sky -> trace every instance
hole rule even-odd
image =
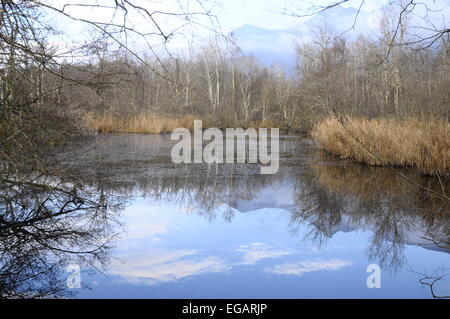
[[[195,23],[187,27],[181,27],[187,22],[177,17],[161,14],[155,15],[155,19],[162,30],[168,33],[174,29],[178,29],[180,33],[187,34],[186,29],[192,33],[202,37],[211,34],[209,27],[227,33],[245,24],[249,24],[259,27],[270,29],[284,29],[292,27],[302,22],[305,18],[295,18],[281,14],[284,8],[290,8],[300,11],[308,6],[298,5],[304,1],[297,0],[188,0],[132,0],[130,1],[151,11],[172,12],[181,13],[179,3],[183,4],[184,10],[192,12],[204,12],[205,8],[217,16],[218,22],[201,15],[192,16]],[[113,17],[114,11],[105,7],[110,6],[114,6],[114,0],[42,0],[43,3],[47,3],[60,9],[66,4],[98,4],[104,7],[100,8],[89,6],[70,6],[65,8],[66,12],[74,17],[96,21],[109,22],[113,19],[119,24],[123,21],[120,14]],[[90,35],[86,27],[62,17],[54,12],[50,12],[50,16],[60,23],[60,27],[68,34],[71,39],[84,39]],[[128,17],[129,26],[138,29],[143,32],[157,31],[149,19],[131,12]],[[367,0],[362,9],[367,11],[388,0],[377,1]],[[351,0],[343,6],[358,7],[361,0]],[[325,0],[313,3],[330,3]],[[182,40],[180,36],[176,41]],[[205,7],[200,4],[203,3]]]
[[[200,4],[203,3],[205,8],[210,9],[212,13],[216,15],[220,23],[224,30],[230,31],[246,24],[269,29],[284,29],[293,27],[308,18],[290,17],[282,14],[283,10],[287,8],[300,14],[307,12],[307,8],[311,8],[313,2],[316,6],[339,2],[339,0],[237,0],[131,0],[129,1],[152,11],[180,12],[179,5],[180,2],[187,11],[196,12],[204,11]],[[80,7],[70,7],[68,12],[72,13],[78,17],[100,20],[110,19],[113,11],[104,8]],[[368,12],[374,12],[390,2],[396,2],[389,0],[349,0],[341,4],[342,7],[348,7],[359,8],[362,2],[361,10]],[[72,3],[76,3],[108,5],[114,5],[114,0],[43,0],[42,3],[49,3],[60,8],[65,4]],[[424,3],[432,9],[450,6],[449,0],[422,0],[417,2],[415,12],[419,12],[423,6],[419,4]],[[163,27],[168,27],[171,25],[177,25],[176,19],[159,15],[157,19]],[[135,25],[142,26],[143,18],[136,15],[129,19],[136,22]],[[206,20],[203,21],[207,24]]]
[[[216,16],[218,20],[211,19],[203,15],[192,15],[192,24],[187,24],[183,17],[164,14],[155,14],[155,19],[165,34],[169,34],[174,30],[176,31],[170,42],[168,47],[183,49],[195,42],[200,43],[212,36],[211,29],[227,34],[245,24],[267,29],[287,29],[299,25],[309,17],[292,17],[282,14],[285,7],[303,15],[311,5],[326,5],[340,0],[317,0],[217,0],[129,0],[151,12],[156,11],[175,13],[186,12],[204,12],[209,9]],[[68,8],[68,12],[74,17],[98,21],[122,23],[123,16],[114,14],[114,10],[109,9],[77,6]],[[57,40],[58,46],[63,47],[71,40],[83,41],[92,35],[89,29],[79,23],[72,22],[57,15],[53,12],[51,14],[60,24],[66,34]],[[136,35],[127,37],[128,45],[133,46],[135,51],[148,53],[149,49],[159,50],[167,48],[162,44],[162,37],[151,35],[143,39]],[[361,10],[372,13],[372,17],[386,4],[393,1],[387,0],[349,0],[340,6],[358,8],[363,3]],[[128,26],[144,33],[158,31],[149,18],[131,11],[128,16]],[[60,8],[69,3],[98,4],[106,6],[114,6],[114,0],[41,0]],[[447,10],[444,16],[448,21],[450,17],[450,5],[449,0],[422,0],[415,3],[426,3],[432,8],[441,8],[447,6]],[[420,14],[424,7],[418,4],[414,11]],[[180,12],[180,2],[183,6]],[[443,13],[436,13],[437,17]]]
[[[240,1],[234,0],[228,0],[222,5],[222,9],[219,15],[221,23],[225,29],[235,29],[244,24],[250,24],[258,27],[270,29],[287,29],[299,24],[307,18],[290,17],[282,14],[285,8],[291,8],[297,12],[301,13],[309,7],[306,1],[284,0],[244,0]],[[389,1],[385,0],[369,1],[366,0],[361,9],[367,11],[372,11],[378,9]],[[358,8],[362,0],[352,0],[341,5],[344,7],[351,7]],[[315,6],[323,3],[329,3],[332,1],[314,1]]]

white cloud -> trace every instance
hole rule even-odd
[[[197,250],[173,250],[155,249],[144,252],[125,253],[119,256],[121,261],[113,262],[108,272],[110,274],[119,276],[122,281],[135,284],[154,285],[166,282],[172,282],[194,276],[207,273],[215,273],[224,272],[230,270],[235,266],[242,265],[253,265],[264,259],[273,258],[289,255],[293,252],[287,249],[275,248],[265,243],[259,242],[253,242],[249,244],[238,246],[237,251],[243,258],[235,262],[227,261],[216,256],[208,256]]]
[[[198,251],[190,250],[179,250],[177,251],[154,251],[150,254],[144,256],[141,254],[128,255],[121,258],[126,257],[126,263],[121,263],[117,262],[112,264],[109,273],[115,275],[119,275],[123,281],[138,284],[154,285],[166,282],[170,282],[196,275],[207,273],[224,272],[232,267],[217,257],[211,256],[201,257]]]
[[[121,239],[131,239],[150,238],[154,240],[161,240],[156,236],[166,234],[169,224],[168,222],[160,222],[162,223],[148,224],[133,224],[127,228],[127,230],[123,235],[122,233]]]
[[[323,270],[339,270],[343,268],[352,264],[353,262],[339,259],[333,259],[331,260],[324,260],[304,261],[293,263],[288,263],[276,265],[274,267],[266,268],[266,272],[278,274],[291,275],[300,276],[305,273]]]
[[[270,246],[264,243],[258,242],[254,242],[247,245],[240,245],[237,251],[244,254],[243,260],[240,264],[248,265],[252,265],[263,259],[270,258],[274,258],[291,254],[291,250],[281,249],[277,249]]]

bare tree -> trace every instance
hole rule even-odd
[[[444,24],[439,25],[429,17],[437,15],[449,7],[435,7],[435,1],[417,0],[401,0],[390,4],[396,7],[396,21],[390,39],[390,44],[386,55],[389,55],[391,48],[395,46],[408,45],[418,45],[422,48],[426,48],[431,46],[444,37],[450,37],[450,28]],[[294,17],[307,17],[316,15],[323,12],[330,11],[343,4],[351,2],[353,0],[343,0],[331,1],[326,5],[316,5],[309,1],[300,1],[294,1],[292,6],[283,8],[282,14]],[[421,18],[421,23],[414,26],[414,29],[424,32],[427,35],[421,35],[414,32],[414,37],[407,39],[402,36],[402,26],[408,18],[408,15],[421,11],[417,16]],[[342,35],[355,28],[357,22],[361,11],[364,6],[371,1],[365,0],[356,1],[358,10],[354,17],[354,20],[350,28],[339,35]]]

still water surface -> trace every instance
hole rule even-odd
[[[194,164],[173,164],[170,159],[170,150],[173,143],[168,135],[111,134],[99,136],[89,145],[65,148],[57,155],[69,160],[70,171],[82,178],[93,194],[100,194],[118,203],[108,236],[108,250],[103,265],[80,261],[82,289],[69,289],[77,298],[432,298],[432,293],[427,283],[440,276],[433,287],[435,296],[450,295],[450,234],[450,211],[448,203],[417,188],[388,169],[364,167],[319,154],[311,141],[294,136],[283,136],[280,142],[280,171],[274,175],[259,175],[259,164],[220,165]],[[381,266],[381,289],[369,289],[366,284],[367,268],[371,263]],[[438,190],[450,182],[429,179],[405,172],[417,182]]]

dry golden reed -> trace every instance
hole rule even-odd
[[[379,118],[375,119],[353,118],[348,117],[340,119],[332,116],[316,124],[312,132],[312,136],[320,148],[330,153],[340,157],[371,165],[382,165],[415,167],[422,173],[428,175],[450,175],[450,123],[446,120],[435,118],[420,119],[416,118],[394,119]]]
[[[171,117],[145,113],[123,117],[109,113],[101,115],[94,115],[90,114],[86,115],[86,122],[91,130],[101,133],[109,133],[113,132],[120,133],[132,133],[153,134],[170,133],[176,128],[184,127],[192,131],[193,127],[194,117],[190,116]]]
[[[203,120],[202,126],[205,129],[213,127],[224,129],[228,127],[259,128],[264,128],[277,127],[281,129],[296,131],[294,129],[279,121],[247,121],[249,122],[240,121],[236,122],[231,120],[214,120],[208,117],[204,118],[196,118],[191,115],[180,116],[164,115],[159,115],[152,113],[144,113],[122,116],[111,113],[97,114],[89,113],[85,115],[85,124],[89,130],[101,133],[128,133],[155,134],[170,133],[176,128],[186,128],[192,131],[195,118]]]

